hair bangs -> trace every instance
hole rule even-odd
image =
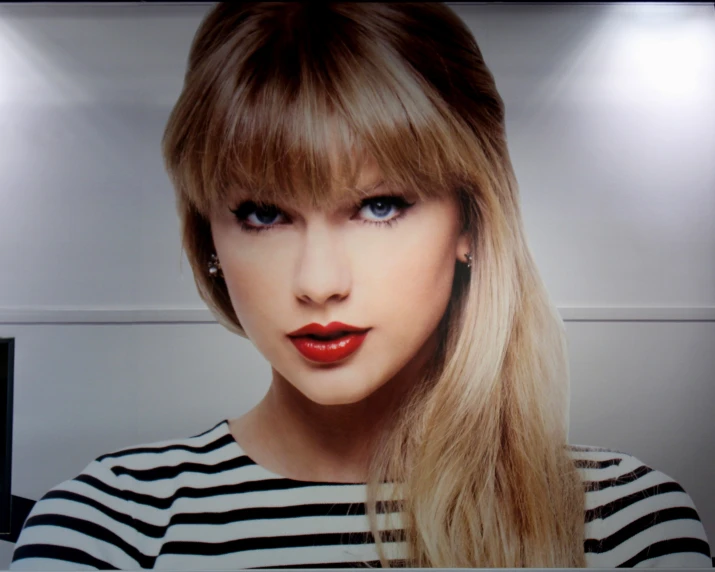
[[[377,163],[385,188],[412,192],[423,198],[453,194],[475,143],[430,84],[401,59],[387,40],[378,44],[360,32],[349,15],[349,8],[336,6],[329,14],[335,20],[316,29],[292,28],[288,37],[279,25],[261,42],[236,41],[222,71],[207,87],[209,104],[184,115],[184,130],[192,133],[193,151],[184,158],[183,169],[191,183],[180,186],[191,204],[205,216],[245,195],[258,202],[323,209],[340,202],[357,200],[371,189],[356,186],[363,166],[370,160]],[[200,67],[191,71],[202,76]]]

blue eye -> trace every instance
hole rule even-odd
[[[258,204],[253,201],[245,201],[236,208],[231,210],[240,224],[241,229],[248,232],[259,232],[272,229],[281,226],[274,220],[284,213],[274,205]],[[365,199],[356,207],[359,213],[367,208],[372,214],[380,219],[390,213],[392,209],[397,209],[398,215],[386,220],[363,220],[364,223],[388,226],[395,224],[415,203],[409,203],[400,195],[386,195]]]
[[[397,216],[387,220],[367,220],[363,222],[373,224],[386,225],[390,226],[396,223],[414,203],[408,203],[403,197],[395,195],[389,196],[381,196],[367,199],[363,201],[361,211],[366,208],[373,212],[371,213],[379,218],[387,215],[395,208],[398,212]]]
[[[388,201],[381,199],[376,199],[369,202],[366,206],[372,213],[379,217],[383,217],[390,213],[390,209],[395,205]]]
[[[237,219],[241,224],[241,229],[251,232],[257,232],[275,227],[275,217],[282,212],[274,205],[264,205],[258,204],[252,201],[245,201],[236,208],[231,210]],[[254,214],[258,224],[251,222],[249,225],[247,222]]]
[[[259,224],[264,224],[269,225],[276,220],[274,220],[279,213],[278,208],[271,206],[267,207],[261,207],[254,209],[251,214],[255,214],[257,220]]]

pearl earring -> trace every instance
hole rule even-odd
[[[221,276],[220,271],[221,273],[221,267],[217,256],[214,252],[210,257],[210,261],[208,265],[208,269],[210,277],[217,277]]]

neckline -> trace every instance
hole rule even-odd
[[[268,478],[286,481],[304,486],[314,485],[321,486],[362,486],[364,487],[368,484],[364,482],[342,482],[326,481],[304,480],[290,478],[270,470],[257,462],[247,454],[236,440],[230,429],[229,419],[225,419],[219,424],[223,429],[224,435],[230,437],[231,446],[237,450],[240,456],[247,458],[260,472],[265,473]]]

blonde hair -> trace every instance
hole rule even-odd
[[[470,271],[458,264],[452,295],[441,325],[441,346],[375,451],[368,484],[368,516],[383,567],[390,565],[377,523],[379,485],[390,479],[401,483],[392,500],[399,505],[410,567],[584,567],[584,487],[568,448],[569,369],[564,325],[545,289],[526,242],[516,182],[507,147],[503,102],[469,28],[442,3],[346,3],[224,2],[214,7],[202,22],[191,47],[183,90],[169,119],[162,145],[167,170],[175,188],[184,249],[192,266],[199,294],[223,326],[245,337],[223,281],[210,278],[206,270],[213,247],[209,221],[212,212],[227,205],[236,189],[249,189],[256,200],[323,204],[347,193],[359,194],[354,185],[364,157],[375,157],[388,185],[414,190],[422,197],[451,194],[459,198],[464,225],[471,232],[474,262]]]

